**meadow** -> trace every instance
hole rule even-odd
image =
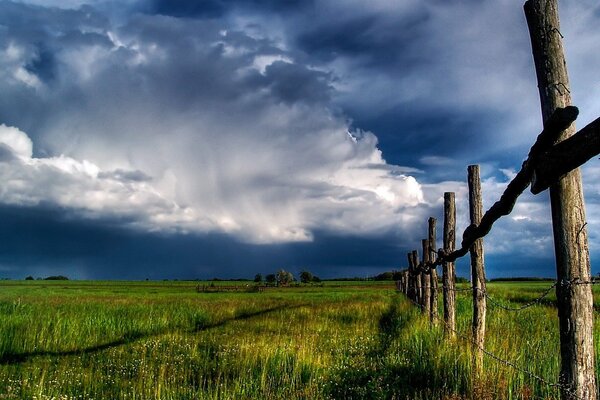
[[[327,282],[322,286],[270,289],[260,293],[197,293],[193,282],[2,281],[0,285],[0,399],[449,399],[559,399],[556,388],[487,356],[483,376],[473,380],[470,347],[468,343],[472,302],[469,293],[459,292],[457,298],[458,340],[445,340],[442,326],[431,327],[429,321],[388,282]],[[557,317],[552,293],[537,305],[519,312],[510,312],[489,304],[486,348],[503,359],[508,360],[551,383],[557,380],[559,366]],[[489,293],[498,303],[508,306],[518,306],[538,297],[551,282],[503,282],[489,284]]]

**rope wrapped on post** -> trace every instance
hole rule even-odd
[[[531,188],[532,194],[537,194],[545,190],[558,179],[574,169],[582,165],[600,152],[600,118],[598,118],[571,137],[555,145],[547,152],[541,155],[534,169]]]
[[[552,149],[553,144],[560,134],[576,120],[579,112],[577,107],[570,106],[563,108],[558,108],[548,120],[530,150],[527,158],[523,163],[521,169],[507,187],[501,197],[484,215],[479,225],[472,224],[465,229],[460,248],[450,253],[445,253],[442,248],[438,251],[436,260],[423,265],[419,265],[418,269],[425,271],[438,266],[445,262],[452,262],[465,255],[476,240],[485,236],[489,233],[494,223],[500,218],[511,213],[518,198],[532,181],[539,159]]]

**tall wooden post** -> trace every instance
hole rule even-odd
[[[414,269],[412,261],[412,254],[410,251],[408,254],[407,252],[408,270],[408,284],[407,297],[413,301],[416,301],[416,288],[414,276]]]
[[[399,278],[397,282],[397,290],[404,294],[406,294],[404,287],[404,271],[401,271],[399,274]]]
[[[419,304],[422,309],[422,284],[421,275],[419,272],[415,277],[416,291],[415,302]],[[417,250],[413,250],[411,254],[414,269],[416,270],[418,265],[418,254]]]
[[[433,324],[437,323],[438,303],[438,278],[436,268],[431,268],[430,279],[430,322]],[[436,218],[430,217],[428,221],[428,247],[429,261],[431,262],[435,261],[437,255],[436,248]]]
[[[456,337],[455,302],[455,266],[454,262],[443,262],[443,295],[444,317],[446,328],[446,333],[449,337],[454,339]],[[443,246],[445,252],[449,253],[455,250],[456,209],[455,208],[455,193],[447,191],[444,195],[444,213]]]
[[[566,388],[561,391],[562,399],[596,399],[595,366],[593,336],[593,301],[591,285],[571,284],[579,281],[589,281],[591,276],[587,237],[585,209],[580,170],[576,169],[565,176],[557,183],[550,187],[550,193],[556,261],[557,278],[560,283],[556,288],[560,333],[561,365],[560,381]],[[543,120],[545,123],[556,108],[571,105],[568,74],[561,39],[557,0],[528,0],[524,7],[531,40],[542,111]],[[560,135],[556,142],[562,141],[575,134],[575,125],[573,124]]]
[[[429,271],[424,271],[421,276],[422,278],[422,289],[423,291],[422,296],[422,300],[423,312],[428,315],[431,313],[431,293],[430,276]],[[429,245],[427,239],[422,239],[422,265],[425,267],[429,261]]]
[[[471,271],[473,291],[473,319],[472,324],[474,347],[474,361],[475,371],[478,375],[482,370],[484,354],[482,350],[485,343],[486,299],[485,294],[486,288],[484,264],[484,258],[483,239],[476,240],[470,249],[471,263]],[[479,225],[483,214],[483,209],[479,169],[479,165],[469,165],[468,170],[469,202],[470,218],[471,224]]]

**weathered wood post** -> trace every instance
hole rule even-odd
[[[421,285],[421,274],[418,270],[419,260],[419,255],[415,249],[410,254],[412,260],[413,270],[415,273],[414,277],[415,287],[415,302],[421,307],[421,298],[423,291]]]
[[[486,302],[485,292],[486,288],[484,264],[484,258],[483,239],[481,238],[476,240],[470,249],[471,265],[471,275],[473,290],[473,319],[472,324],[474,347],[474,364],[476,375],[482,371],[484,353],[482,352],[485,342]],[[469,165],[468,170],[469,204],[470,217],[471,225],[479,225],[483,214],[483,208],[479,169],[479,165]]]
[[[422,309],[422,286],[421,273],[417,273],[415,277],[416,291],[416,296],[415,301]],[[412,258],[413,266],[417,271],[418,263],[418,254],[417,250],[413,250],[411,254]]]
[[[443,262],[443,296],[444,318],[447,336],[453,339],[456,337],[455,302],[455,262]],[[447,191],[444,195],[444,213],[443,248],[446,254],[448,254],[455,250],[456,209],[455,208],[455,193]]]
[[[581,176],[579,169],[575,169],[550,187],[550,192],[558,285],[556,289],[560,331],[561,369],[559,380],[566,387],[560,390],[562,399],[595,399],[597,390],[595,377],[593,333],[593,299],[590,285],[573,283],[590,280],[590,268],[586,222]],[[542,111],[543,120],[545,123],[556,108],[571,105],[568,74],[561,39],[557,0],[528,0],[524,7],[531,40]],[[575,125],[573,124],[558,137],[557,142],[563,141],[575,133]]]
[[[399,278],[396,282],[397,290],[404,294],[405,294],[404,287],[404,274],[402,270],[399,274]]]
[[[421,276],[422,280],[422,300],[423,312],[428,316],[431,312],[431,294],[430,275],[430,271],[424,270]],[[424,269],[429,261],[429,246],[428,239],[422,239],[422,264]]]
[[[408,267],[408,284],[407,297],[413,301],[416,301],[416,288],[414,272],[414,268],[412,260],[412,253],[408,251],[407,255]]]
[[[404,293],[403,288],[403,274],[401,271],[397,280],[395,280],[395,282],[396,290],[400,292]]]
[[[433,325],[437,323],[438,306],[438,276],[435,268],[431,268],[430,277],[430,321]],[[437,254],[436,247],[436,218],[430,217],[428,221],[428,246],[429,262],[435,262]]]

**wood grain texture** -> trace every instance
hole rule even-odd
[[[484,255],[483,238],[478,238],[473,244],[470,249],[471,263],[471,276],[473,291],[473,313],[472,328],[474,347],[474,367],[476,374],[482,371],[484,354],[481,350],[485,344],[486,312],[486,299],[485,295],[486,287],[486,283],[484,263]],[[479,169],[479,165],[469,165],[468,170],[469,204],[470,223],[476,226],[480,224],[483,213],[483,208]]]
[[[431,287],[430,294],[430,324],[437,324],[438,320],[438,276],[435,267],[430,268],[429,282]],[[430,263],[435,260],[437,252],[436,249],[436,219],[431,216],[428,220],[428,256]]]
[[[454,262],[445,262],[442,264],[443,270],[443,274],[442,278],[443,286],[443,297],[444,319],[446,328],[445,332],[448,337],[455,338],[456,323],[455,314],[455,266]],[[455,247],[456,216],[455,199],[455,193],[447,191],[444,195],[444,215],[443,238],[443,248],[445,253],[448,254],[454,251]]]
[[[557,300],[560,334],[561,370],[559,379],[563,386],[561,393],[562,399],[595,399],[597,395],[594,366],[593,321],[593,302],[591,286],[569,284],[578,280],[588,281],[590,277],[590,268],[586,222],[581,176],[579,169],[575,169],[550,187],[550,194],[557,274],[557,278],[561,284],[557,285]],[[529,30],[538,85],[543,121],[546,122],[555,109],[571,105],[569,81],[561,37],[557,0],[530,0],[525,3],[524,9]],[[574,134],[576,126],[572,125],[557,138],[557,143],[569,138]]]

